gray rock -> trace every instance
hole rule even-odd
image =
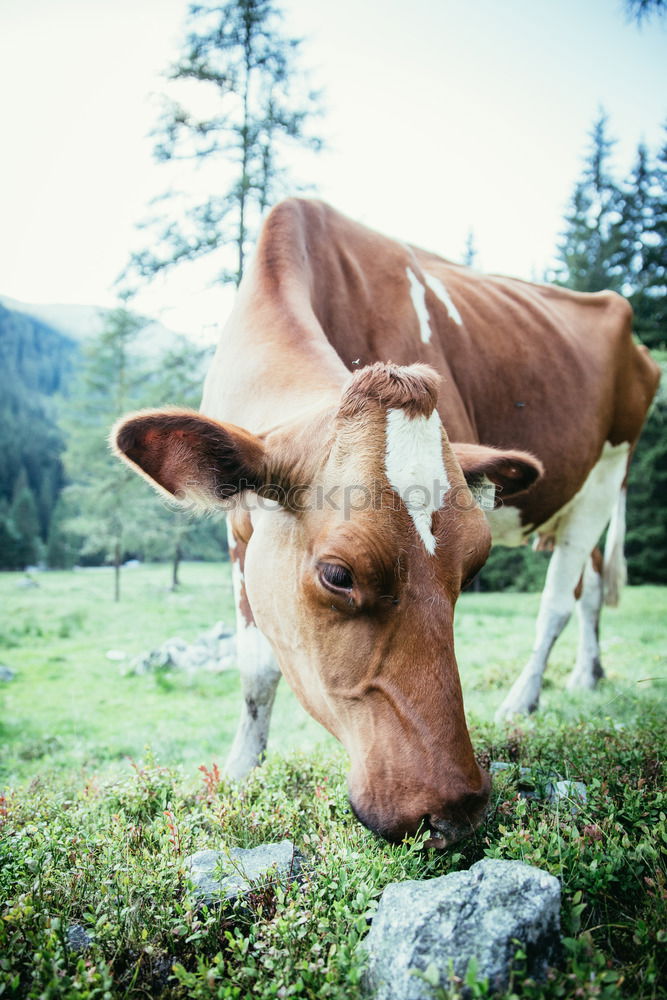
[[[86,929],[81,924],[73,923],[67,929],[66,934],[67,944],[71,951],[78,953],[85,952],[91,946],[93,939]]]
[[[191,643],[177,637],[168,638],[161,646],[134,659],[127,672],[137,674],[176,671],[194,673],[199,671],[220,672],[229,669],[234,665],[236,654],[236,643],[235,634],[225,626],[223,622],[219,622]]]
[[[559,779],[558,774],[541,772],[537,769],[523,767],[500,761],[493,761],[490,766],[489,770],[492,777],[507,771],[516,771],[516,786],[519,797],[530,799],[541,799],[553,803],[559,802],[568,805],[571,812],[576,815],[577,809],[577,803],[584,804],[587,800],[587,790],[584,783],[577,781]]]
[[[473,865],[471,869],[424,881],[408,881],[390,884],[384,891],[370,930],[361,946],[368,958],[364,984],[377,1000],[432,1000],[434,987],[448,988],[451,973],[463,981],[470,962],[477,963],[476,978],[487,979],[491,991],[501,991],[507,987],[513,959],[520,943],[525,955],[526,975],[543,980],[548,966],[559,954],[560,883],[546,872],[521,862],[485,859]]]
[[[16,678],[16,672],[9,667],[3,664],[0,664],[0,681],[8,682]]]
[[[227,851],[203,850],[187,857],[185,864],[195,897],[201,902],[208,904],[217,901],[234,901],[251,890],[253,883],[270,875],[282,883],[289,883],[298,875],[303,859],[291,841],[284,840],[280,843],[261,845],[253,849],[232,848]]]
[[[548,782],[546,789],[547,797],[550,802],[555,802],[564,801],[569,803],[570,809],[573,813],[577,813],[576,803],[585,804],[587,801],[587,789],[585,784],[579,781],[565,780],[559,780],[552,782]]]

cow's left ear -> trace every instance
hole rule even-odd
[[[452,443],[452,448],[460,464],[465,477],[473,493],[480,492],[484,497],[484,485],[490,483],[495,489],[494,507],[527,491],[542,477],[544,470],[542,464],[538,459],[528,453],[516,450],[505,451],[475,444]],[[482,501],[481,506],[488,506]]]
[[[244,490],[257,490],[263,485],[265,472],[265,451],[261,440],[243,429],[232,424],[222,424],[202,416],[195,411],[168,409],[141,412],[119,421],[111,432],[110,441],[116,454],[151,483],[157,489],[185,504],[207,509],[218,506]]]

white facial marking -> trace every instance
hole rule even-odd
[[[431,330],[428,310],[426,305],[425,292],[425,288],[412,269],[407,266],[406,271],[409,283],[412,302],[419,321],[421,340],[425,343],[430,342],[431,336]]]
[[[388,409],[387,417],[385,464],[387,477],[390,484],[403,501],[427,550],[431,555],[435,552],[436,540],[432,530],[432,515],[442,507],[444,497],[450,487],[443,460],[441,422],[436,410],[429,417],[421,416],[410,417],[401,409]]]
[[[463,324],[462,318],[449,293],[441,280],[425,272],[425,279],[426,283],[436,296],[445,306],[450,317],[459,325]]]

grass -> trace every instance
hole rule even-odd
[[[175,594],[169,590],[169,568],[155,565],[124,571],[122,602],[113,603],[111,570],[97,569],[35,575],[38,587],[24,589],[17,574],[0,574],[0,661],[16,671],[16,680],[0,689],[5,702],[0,718],[0,781],[16,782],[44,772],[86,772],[111,766],[142,755],[147,743],[161,759],[180,763],[193,770],[204,760],[223,761],[234,733],[240,701],[237,671],[220,674],[138,676],[125,673],[133,658],[175,635],[191,640],[220,619],[234,627],[233,601],[229,568],[208,564],[186,564],[182,571],[183,585]],[[294,745],[309,746],[330,738],[298,705],[286,689],[278,697],[272,747],[281,750]],[[122,652],[126,658],[120,662],[106,658],[109,651]]]
[[[133,656],[176,634],[191,639],[218,618],[233,622],[228,568],[188,564],[180,592],[169,593],[167,568],[156,566],[126,571],[121,605],[111,603],[111,575],[104,569],[38,575],[39,587],[23,589],[16,575],[0,575],[0,661],[16,671],[16,679],[2,685],[5,704],[0,719],[4,797],[0,799],[0,995],[9,997],[132,998],[358,997],[363,966],[356,950],[384,885],[400,878],[427,878],[465,867],[484,856],[525,860],[559,876],[563,889],[564,960],[546,984],[534,985],[521,974],[520,956],[508,996],[546,997],[658,998],[663,996],[667,934],[667,834],[664,756],[667,739],[665,687],[667,591],[655,587],[629,588],[618,611],[605,612],[602,652],[609,679],[591,696],[568,695],[562,688],[574,656],[575,630],[572,624],[555,649],[541,714],[517,727],[496,727],[489,720],[530,649],[537,595],[465,594],[457,610],[457,649],[474,743],[482,762],[499,759],[586,782],[589,800],[574,814],[567,804],[519,798],[514,768],[494,780],[493,807],[486,822],[470,840],[445,853],[421,851],[419,838],[396,847],[380,842],[351,818],[345,794],[345,755],[280,686],[268,763],[241,789],[218,780],[213,763],[222,763],[234,731],[239,700],[237,673],[127,676],[106,654],[111,648]],[[197,909],[184,880],[183,857],[202,847],[249,846],[285,837],[292,839],[307,858],[305,880],[288,888],[262,883],[242,910]],[[67,933],[73,923],[86,930],[92,942],[84,953],[74,950]],[[433,998],[459,995],[461,985],[443,978]],[[472,995],[486,996],[485,984],[471,980]]]

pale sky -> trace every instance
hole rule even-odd
[[[640,29],[626,20],[620,0],[280,0],[289,34],[304,37],[300,64],[309,69],[311,83],[324,91],[326,112],[318,127],[329,148],[307,165],[315,192],[344,212],[384,232],[460,260],[468,230],[473,229],[481,269],[538,278],[551,261],[566,203],[581,168],[588,130],[601,105],[608,111],[619,169],[627,171],[639,140],[655,148],[664,141],[663,123],[667,121],[667,24],[655,19]],[[112,284],[141,238],[134,227],[146,214],[148,201],[167,186],[163,170],[152,162],[149,132],[157,117],[154,96],[165,88],[160,76],[178,51],[187,4],[182,0],[0,0],[0,79],[2,138],[0,157],[0,294],[35,303],[115,304]],[[135,304],[173,328],[195,335],[211,334],[229,310],[230,294],[207,286],[207,276],[197,269],[152,283]]]

